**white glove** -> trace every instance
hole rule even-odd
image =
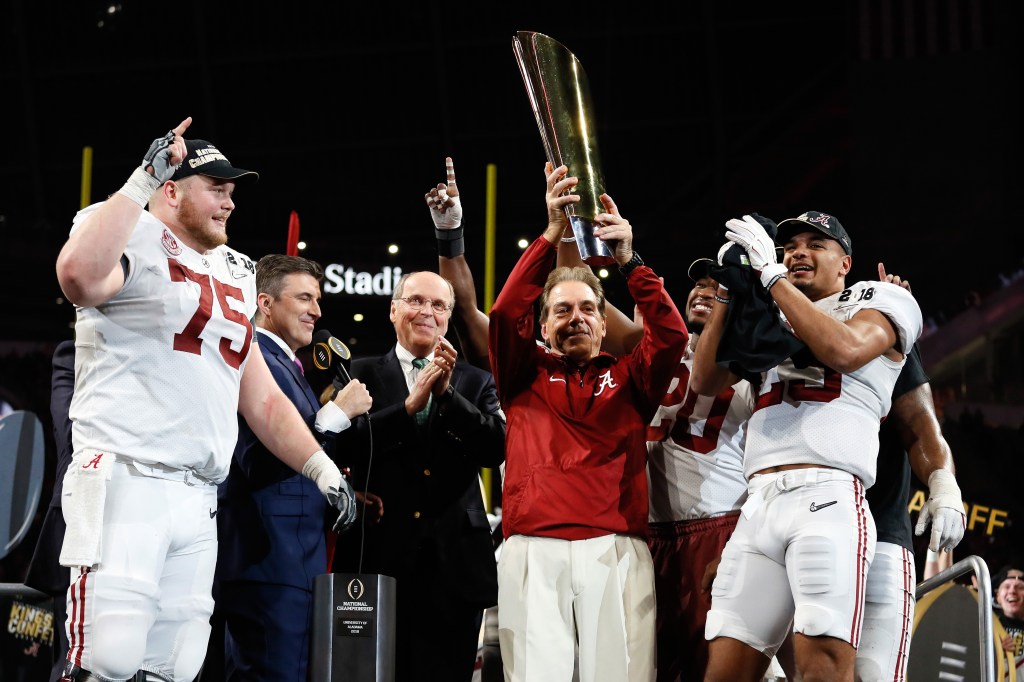
[[[922,535],[930,520],[932,525],[929,546],[929,550],[936,552],[941,550],[952,551],[962,539],[965,531],[965,516],[961,492],[953,474],[947,469],[938,469],[931,474],[928,481],[929,493],[928,498],[920,513],[915,529],[915,535]]]
[[[762,225],[749,215],[744,215],[742,220],[732,219],[726,222],[727,231],[726,238],[730,241],[739,245],[746,250],[751,267],[758,272],[763,286],[768,289],[787,273],[787,268],[783,265],[778,263],[774,243],[767,233]]]
[[[720,267],[724,265],[724,259],[725,255],[735,244],[730,241],[726,241],[719,250],[717,256],[717,263]]]
[[[438,184],[437,188],[430,191],[425,197],[436,229],[441,230],[449,230],[457,228],[461,225],[463,211],[455,177],[453,162],[450,157],[446,157],[446,184]]]

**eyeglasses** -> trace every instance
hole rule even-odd
[[[444,314],[450,311],[452,307],[446,302],[441,300],[425,299],[419,296],[412,296],[408,297],[400,297],[398,300],[405,302],[408,306],[414,310],[419,311],[423,310],[425,306],[429,306],[435,314]]]

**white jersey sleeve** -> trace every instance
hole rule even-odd
[[[746,436],[746,423],[753,410],[752,388],[748,382],[740,381],[716,397],[700,396],[688,387],[693,360],[689,346],[648,429],[648,475],[651,522],[667,522],[704,518],[739,509],[746,497],[747,483],[743,469],[743,454]]]
[[[253,335],[251,320],[256,308],[255,267],[251,260],[225,245],[201,254],[180,243],[169,229],[149,213],[144,211],[124,251],[129,266],[124,286],[112,299],[96,307],[77,307],[76,334],[76,378],[70,413],[76,452],[85,449],[107,452],[145,463],[192,469],[200,475],[218,482],[226,476],[237,437],[237,408],[241,373],[245,367]],[[88,207],[76,216],[76,226],[94,207]]]
[[[807,359],[788,359],[765,374],[748,428],[745,471],[748,477],[765,468],[789,464],[813,464],[834,467],[856,475],[867,488],[874,484],[878,449],[878,432],[881,421],[890,410],[892,390],[903,364],[880,355],[852,373],[842,374],[807,355]],[[922,316],[916,301],[902,287],[882,282],[860,282],[814,304],[839,322],[845,322],[866,308],[879,310],[890,320],[899,338],[898,344],[909,349],[922,332]]]
[[[885,282],[875,281],[862,281],[821,302],[832,301],[829,305],[822,308],[838,321],[849,320],[860,311],[868,309],[878,310],[889,319],[898,336],[897,350],[904,354],[908,353],[923,331],[923,318],[918,304],[911,294],[900,286]]]

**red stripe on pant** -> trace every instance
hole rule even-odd
[[[902,627],[901,637],[894,674],[894,682],[902,682],[906,679],[905,675],[909,644],[910,622],[910,605],[914,588],[912,576],[916,576],[916,571],[911,553],[905,548],[901,548],[902,556],[903,590]]]
[[[91,569],[87,567],[82,569],[72,588],[69,592],[72,604],[71,615],[71,620],[69,628],[69,648],[67,660],[71,661],[75,666],[81,667],[81,661],[84,644],[85,598],[87,576]]]
[[[858,479],[854,478],[854,484],[855,506],[857,513],[858,535],[856,579],[856,599],[855,608],[851,625],[851,645],[855,648],[859,647],[861,621],[863,616],[864,598],[866,575],[862,558],[866,549],[866,515],[864,509],[864,501],[862,485]]]

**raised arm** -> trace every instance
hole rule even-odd
[[[690,380],[690,388],[700,395],[715,396],[738,381],[739,377],[728,370],[718,365],[716,360],[719,347],[725,327],[730,299],[728,289],[719,285],[715,295],[716,303],[712,308],[708,321],[698,339],[694,354],[694,360]],[[721,251],[719,261],[721,263]]]
[[[120,260],[130,237],[150,197],[173,173],[186,154],[186,146],[182,136],[192,120],[190,116],[165,135],[153,141],[140,166],[133,173],[124,186],[89,214],[73,231],[61,250],[56,263],[57,278],[68,301],[83,307],[99,306],[115,295],[124,285],[124,273],[120,265]]]
[[[602,348],[609,353],[616,356],[628,353],[639,343],[643,336],[643,327],[642,322],[628,316],[608,301],[606,301],[606,313],[607,333]],[[583,260],[577,247],[570,227],[566,226],[559,243],[556,260],[556,267],[589,267]]]
[[[551,169],[548,163],[546,181],[546,200],[548,223],[543,233],[523,252],[499,293],[490,314],[488,336],[491,367],[499,397],[503,403],[529,379],[534,367],[532,352],[536,345],[536,321],[534,315],[534,303],[541,294],[553,260],[553,252],[567,223],[564,206],[580,201],[580,197],[568,192],[579,180],[574,177],[566,177],[567,166]]]
[[[487,344],[488,316],[478,307],[474,280],[468,263],[464,255],[464,227],[462,223],[463,211],[451,156],[446,158],[446,183],[440,183],[425,194],[425,200],[429,208],[435,227],[439,258],[439,274],[453,285],[455,296],[455,306],[452,321],[464,355],[471,364],[490,371]]]
[[[898,339],[897,332],[889,318],[877,310],[864,309],[845,322],[838,321],[816,307],[807,296],[786,279],[786,266],[778,263],[774,243],[761,224],[748,215],[741,219],[727,220],[727,239],[739,245],[746,250],[751,266],[759,275],[762,284],[772,297],[795,332],[819,361],[844,374],[856,371],[875,358],[883,354],[895,361],[902,360],[902,354],[895,349]]]

